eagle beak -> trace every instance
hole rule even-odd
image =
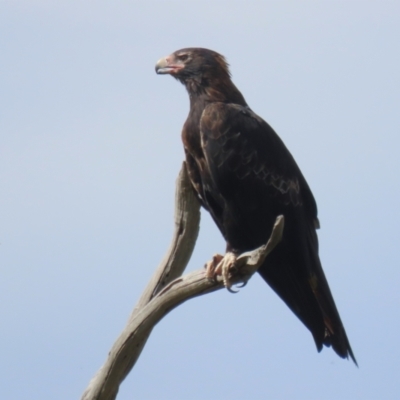
[[[181,70],[184,66],[183,65],[175,64],[171,62],[171,56],[166,57],[162,58],[161,59],[157,61],[155,68],[156,73],[159,74],[175,74]]]

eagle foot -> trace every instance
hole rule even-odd
[[[238,270],[236,263],[237,256],[230,251],[223,256],[219,254],[214,255],[212,260],[206,264],[206,276],[210,279],[218,279],[219,276],[221,276],[223,282],[228,291],[232,293],[237,293],[237,291],[231,289],[233,285],[231,279],[233,275],[237,274]]]

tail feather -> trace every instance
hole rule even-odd
[[[322,350],[323,345],[330,347],[342,358],[351,358],[356,365],[358,365],[346,334],[318,256],[318,241],[315,229],[311,227],[303,237],[307,243],[299,243],[294,246],[293,238],[285,236],[282,241],[267,258],[258,271],[264,279],[312,333],[318,351]]]

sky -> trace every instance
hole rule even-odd
[[[398,237],[400,192],[399,188],[400,66],[400,3],[396,1],[234,1],[81,1],[0,0],[0,316],[2,323],[0,334],[0,398],[10,400],[33,399],[78,399],[104,359],[124,326],[134,305],[168,247],[172,236],[175,182],[184,156],[179,132],[190,108],[185,88],[169,76],[156,76],[154,69],[157,59],[183,47],[206,47],[226,55],[235,82],[252,109],[274,127],[296,159],[317,200],[321,225],[319,234],[321,260],[359,366],[338,357],[329,347],[318,353],[310,333],[258,275],[235,296],[224,290],[188,301],[165,317],[155,328],[137,364],[121,386],[118,400],[192,399],[379,399],[400,398],[398,359],[399,301]],[[199,269],[215,253],[224,251],[224,242],[209,216],[203,212],[199,239],[187,270]]]

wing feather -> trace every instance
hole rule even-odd
[[[259,270],[261,275],[312,333],[318,349],[321,350],[323,344],[332,345],[336,352],[343,357],[349,355],[355,360],[318,257],[318,241],[315,229],[319,226],[316,203],[309,187],[295,161],[283,143],[270,126],[247,107],[235,104],[213,103],[204,108],[200,123],[201,144],[207,169],[207,176],[202,177],[207,183],[208,193],[204,196],[213,199],[218,194],[218,224],[227,242],[227,250],[239,252],[250,250],[266,242],[269,236],[276,217],[282,213],[285,217],[285,227],[282,241],[266,260]],[[210,202],[209,208],[214,208]]]
[[[212,103],[203,110],[200,126],[203,152],[218,188],[224,190],[225,183],[247,179],[251,180],[251,186],[264,186],[258,190],[268,192],[269,197],[276,197],[275,204],[299,206],[303,204],[303,197],[307,197],[308,210],[311,218],[316,218],[317,211],[315,201],[297,165],[284,144],[269,125],[246,107],[234,104]]]

